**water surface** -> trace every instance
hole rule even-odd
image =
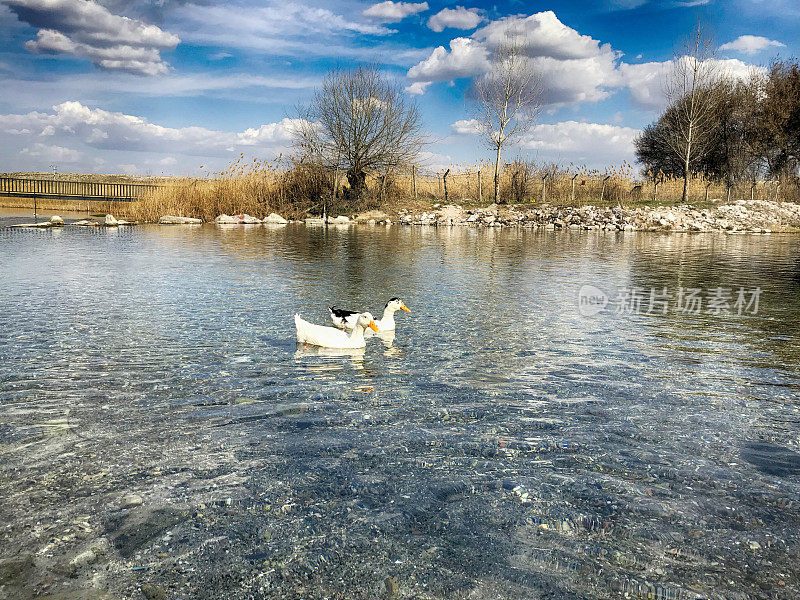
[[[157,227],[0,231],[0,557],[31,554],[5,589],[14,597],[70,593],[79,587],[137,599],[145,582],[162,587],[170,598],[526,598],[796,598],[800,592],[800,333],[800,241],[798,237],[537,231],[500,229],[367,227],[323,228],[290,227]],[[762,289],[758,314],[618,314],[612,306],[593,318],[578,313],[578,290],[586,283],[605,290],[703,288]],[[394,340],[371,339],[364,352],[333,356],[295,345],[292,315],[325,323],[329,304],[380,311],[391,296],[400,296],[414,312],[398,314]],[[70,566],[73,557],[93,547],[95,560]],[[121,508],[128,494],[140,495],[142,506]]]

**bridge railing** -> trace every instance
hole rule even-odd
[[[0,177],[0,196],[22,197],[29,198],[54,198],[109,201],[121,201],[128,202],[136,200],[148,192],[163,187],[155,184],[143,184],[100,182],[73,181]]]

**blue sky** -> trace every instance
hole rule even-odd
[[[367,63],[376,64],[418,104],[431,142],[420,159],[432,168],[490,158],[490,153],[470,124],[475,111],[465,96],[472,80],[484,73],[492,45],[508,28],[525,29],[531,42],[529,55],[544,79],[544,106],[535,128],[506,153],[542,162],[573,163],[598,168],[633,160],[632,141],[641,128],[656,117],[661,107],[663,74],[680,42],[699,21],[714,39],[715,57],[731,75],[742,77],[773,59],[800,56],[800,4],[795,0],[608,0],[552,2],[446,2],[373,2],[350,0],[239,1],[222,3],[205,0],[0,0],[0,72],[4,86],[0,101],[0,171],[57,169],[61,172],[124,172],[138,174],[198,174],[221,169],[240,154],[269,159],[290,152],[289,133],[299,105],[308,100],[327,70]]]

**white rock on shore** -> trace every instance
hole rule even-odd
[[[288,222],[287,220],[278,214],[273,212],[269,214],[266,218],[264,218],[262,222],[266,224],[287,224]]]
[[[32,223],[14,224],[10,227],[19,228],[36,228],[40,229],[56,227],[62,227],[64,223],[54,223],[50,221],[46,221],[39,223]]]
[[[160,218],[159,221],[160,224],[202,224],[202,220],[197,218],[185,217],[179,216],[165,215]]]
[[[222,214],[215,219],[215,223],[220,224],[259,224],[263,221],[255,217],[245,214],[241,214],[233,216]]]

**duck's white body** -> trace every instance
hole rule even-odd
[[[297,340],[302,343],[329,348],[361,348],[365,347],[364,330],[369,327],[377,331],[377,326],[369,313],[356,314],[355,326],[349,334],[338,329],[313,324],[306,321],[296,314],[295,319]]]
[[[377,331],[395,331],[396,325],[394,314],[397,310],[403,310],[407,312],[411,312],[399,298],[392,298],[385,306],[382,318],[374,321],[378,327]],[[338,327],[349,331],[353,330],[356,322],[360,314],[352,311],[338,310],[334,307],[330,307],[330,314],[332,322]]]

